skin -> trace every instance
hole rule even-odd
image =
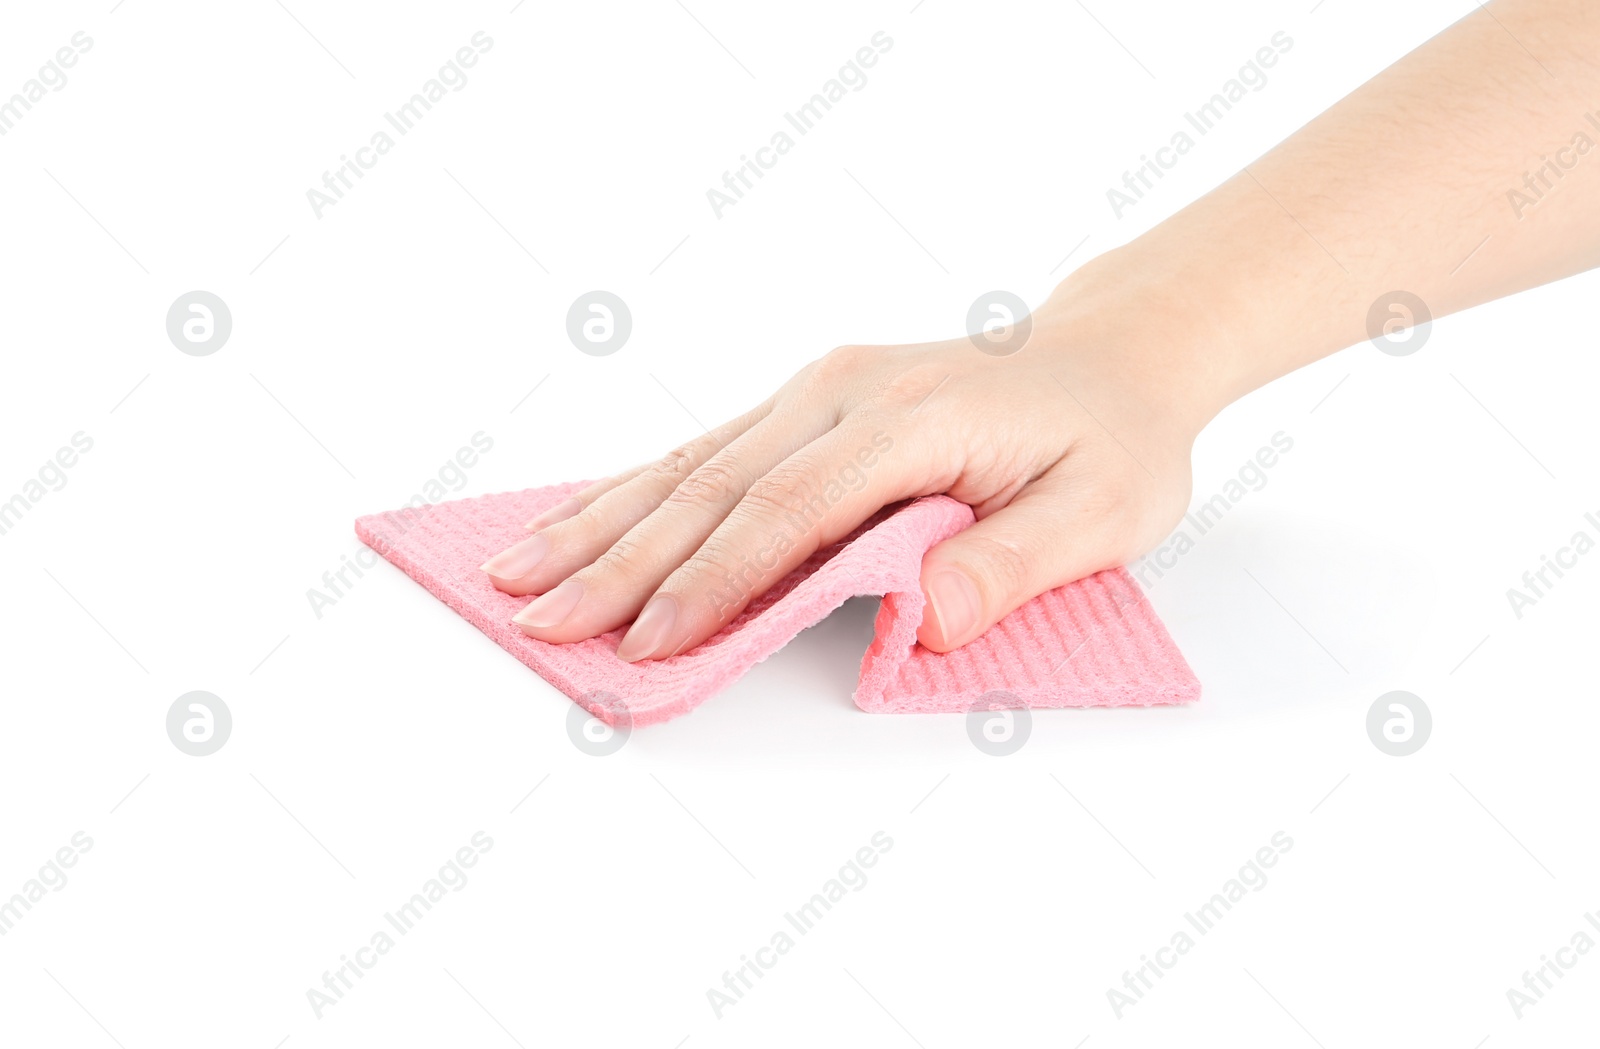
[[[942,492],[973,506],[978,523],[926,552],[920,580],[929,603],[917,638],[936,652],[958,648],[1043,591],[1130,561],[1158,545],[1180,520],[1191,495],[1190,453],[1195,436],[1224,406],[1281,375],[1369,338],[1369,311],[1398,288],[1415,294],[1436,318],[1600,265],[1600,129],[1584,119],[1600,109],[1600,5],[1588,0],[1500,0],[1479,9],[1358,89],[1249,167],[1134,242],[1095,259],[1068,277],[1033,315],[1025,346],[1004,357],[980,352],[969,337],[921,345],[840,347],[804,368],[763,404],[653,463],[597,484],[529,525],[533,534],[483,566],[501,591],[538,596],[514,620],[527,634],[551,642],[575,642],[633,623],[617,651],[627,661],[667,657],[702,643],[813,551],[844,536],[881,507],[909,497]],[[1585,156],[1573,147],[1580,132],[1594,145]]]

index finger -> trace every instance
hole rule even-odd
[[[894,454],[895,440],[881,422],[847,421],[792,455],[755,483],[694,555],[662,582],[618,647],[618,656],[629,661],[666,658],[711,638],[757,597],[820,548],[847,535],[881,507],[913,493],[904,490],[908,471]]]

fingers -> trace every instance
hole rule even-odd
[[[818,438],[760,479],[698,550],[671,573],[650,599],[619,646],[618,657],[631,661],[664,658],[695,646],[718,632],[752,600],[820,547],[845,536],[880,507],[908,494],[901,490],[909,474],[892,454],[894,439],[870,423],[851,420]]]
[[[1068,459],[1057,464],[1018,494],[1009,504],[925,553],[920,581],[927,601],[917,640],[929,649],[945,653],[974,639],[1005,616],[1041,593],[1123,562],[1124,541],[1115,504],[1093,493],[1088,469]]]
[[[499,590],[518,596],[541,593],[601,555],[632,527],[655,510],[680,483],[731,442],[735,442],[771,412],[770,400],[751,412],[685,444],[654,463],[587,488],[574,499],[554,507],[529,524],[539,523],[546,516],[560,518],[542,523],[538,532],[486,561],[481,568]]]
[[[547,509],[524,525],[529,532],[535,532],[575,516],[605,493],[637,477],[649,469],[654,464],[644,463],[614,476],[596,482],[586,487],[573,496]]]
[[[516,616],[513,621],[532,635],[551,642],[582,640],[632,622],[652,592],[704,543],[760,479],[828,427],[832,417],[817,416],[806,422],[786,414],[765,419],[682,480],[656,508],[614,541],[581,526],[582,518],[553,527],[537,539],[549,536],[550,554],[526,579],[535,585],[560,582]]]

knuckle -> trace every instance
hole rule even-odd
[[[584,575],[602,574],[629,577],[641,571],[645,564],[646,549],[644,544],[630,536],[624,536],[618,539],[585,570]]]
[[[996,589],[993,598],[1005,598],[1027,590],[1039,563],[1038,558],[1032,556],[1016,540],[981,535],[971,537],[977,567]]]
[[[768,519],[778,517],[793,518],[819,494],[815,479],[819,473],[807,459],[792,459],[750,486],[741,503],[741,512],[750,516]]]
[[[866,348],[854,345],[839,346],[814,362],[803,371],[802,389],[806,392],[819,395],[831,396],[842,385],[859,379],[868,366],[870,353]]]
[[[711,537],[676,570],[662,589],[691,590],[697,589],[702,582],[734,577],[731,567],[737,563],[737,558],[730,558],[725,544]]]
[[[696,444],[692,442],[674,449],[658,460],[651,468],[651,473],[655,479],[675,487],[693,472],[700,459]]]
[[[885,401],[897,407],[913,407],[925,401],[933,391],[950,378],[950,372],[922,364],[914,364],[897,371],[884,380],[880,394]]]
[[[780,529],[757,537],[714,534],[674,572],[663,588],[682,593],[693,593],[707,590],[740,592],[749,597],[762,590],[781,573],[785,566],[784,559],[795,547]]]
[[[816,362],[817,369],[835,374],[848,374],[858,371],[866,362],[870,355],[869,348],[856,344],[849,344],[835,347]]]
[[[748,560],[729,559],[714,543],[709,545],[689,558],[662,586],[661,591],[675,594],[683,599],[703,601],[713,617],[720,621],[726,621],[744,608],[760,587],[762,580]]]
[[[731,456],[718,455],[713,457],[680,481],[670,497],[674,503],[722,506],[730,506],[738,502],[750,486],[746,472]]]

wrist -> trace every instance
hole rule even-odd
[[[1190,441],[1208,421],[1249,389],[1241,342],[1204,288],[1169,264],[1150,258],[1137,242],[1097,256],[1063,280],[1036,313],[1036,321],[1057,336],[1052,340],[1079,361],[1087,357],[1119,385],[1129,388],[1147,407],[1152,418],[1163,420],[1174,432]]]

